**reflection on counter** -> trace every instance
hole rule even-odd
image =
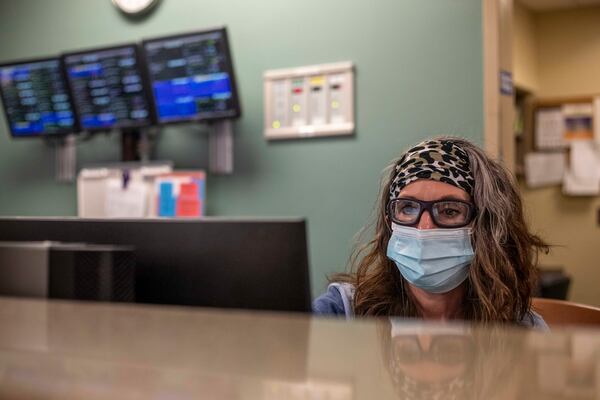
[[[556,331],[550,334],[527,331],[512,331],[501,327],[477,328],[466,325],[430,325],[398,319],[378,322],[383,359],[398,398],[405,399],[461,399],[465,398],[486,399],[547,398],[558,399],[596,399],[600,394],[600,335],[595,331]]]
[[[268,381],[264,382],[264,394],[262,398],[265,400],[278,400],[282,399],[293,400],[325,399],[330,400],[350,400],[354,399],[354,391],[351,383],[309,380],[305,382]]]
[[[592,330],[554,330],[547,334],[516,327],[426,324],[416,321],[393,319],[347,321],[315,318],[304,315],[177,307],[0,298],[0,398],[23,399],[137,399],[141,398],[262,400],[289,399],[294,400],[429,399],[598,399],[600,395],[600,332]]]
[[[379,328],[381,332],[382,354],[398,397],[409,399],[460,399],[467,398],[496,399],[517,397],[519,385],[510,384],[517,382],[520,375],[518,358],[524,347],[525,335],[515,335],[500,327],[492,327],[485,329],[479,329],[466,325],[434,325],[426,326],[418,322],[409,322],[399,319],[394,319],[389,322],[381,322]]]

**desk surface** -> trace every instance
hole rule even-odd
[[[385,320],[351,322],[311,318],[307,316],[169,307],[27,300],[0,298],[0,398],[23,399],[169,399],[320,399],[324,400],[473,398],[480,399],[600,399],[600,331],[580,330],[558,330],[545,334],[519,329],[473,328],[457,325],[433,325]]]

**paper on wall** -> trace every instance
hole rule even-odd
[[[577,177],[568,169],[565,173],[563,184],[563,193],[567,195],[582,196],[594,196],[600,194],[600,184],[598,179],[587,177]]]
[[[536,148],[541,149],[559,149],[565,147],[566,144],[563,137],[565,127],[563,113],[561,108],[553,108],[549,109],[541,109],[536,112],[535,131],[535,138]]]
[[[573,175],[574,176],[580,179],[596,179],[600,183],[600,155],[596,143],[592,140],[575,140],[570,143],[570,168]]]
[[[525,165],[526,183],[528,187],[535,188],[544,186],[560,184],[563,179],[566,166],[566,154],[563,152],[555,152],[553,153],[528,153],[525,157]]]
[[[130,181],[124,189],[122,179],[113,178],[106,181],[105,216],[111,218],[141,218],[145,216],[148,190],[144,183],[137,181]]]
[[[599,144],[600,146],[600,96],[594,98],[593,109],[594,107],[594,136],[595,142]]]
[[[586,140],[593,139],[594,134],[593,131],[593,103],[575,103],[573,104],[565,104],[562,106],[562,110],[564,121],[564,139],[568,141],[575,140]]]
[[[592,196],[600,194],[600,158],[594,140],[575,140],[570,143],[571,150],[570,155],[570,166],[565,175],[563,190],[565,194],[573,195]]]

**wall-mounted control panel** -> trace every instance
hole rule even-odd
[[[354,68],[351,62],[337,63],[267,71],[264,74],[264,134],[267,139],[288,139],[321,136],[352,135],[355,127],[354,116]]]

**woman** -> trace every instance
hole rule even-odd
[[[373,238],[364,246],[357,246],[352,258],[353,272],[335,276],[326,293],[314,300],[313,309],[316,314],[355,316],[397,316],[439,320],[458,319],[485,322],[502,322],[547,329],[544,319],[531,310],[531,298],[536,276],[535,267],[539,250],[548,252],[548,246],[539,238],[529,232],[524,221],[521,199],[512,176],[502,165],[488,157],[481,149],[463,138],[443,137],[425,141],[410,149],[388,167],[390,171],[383,183]]]

